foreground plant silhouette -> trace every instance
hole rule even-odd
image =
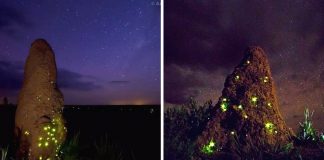
[[[195,140],[205,126],[207,121],[210,119],[212,108],[212,102],[210,101],[202,105],[198,105],[197,102],[192,99],[188,103],[181,106],[175,106],[166,110],[164,114],[165,122],[164,137],[165,145],[165,160],[174,160],[183,159],[192,160],[195,153]],[[251,144],[250,146],[254,146],[247,150],[243,149],[242,145],[237,135],[234,135],[231,141],[233,141],[236,146],[234,152],[236,155],[242,159],[309,159],[324,158],[324,148],[323,133],[315,134],[316,130],[312,124],[311,115],[307,107],[304,112],[304,121],[300,123],[299,131],[294,140],[286,144],[277,144],[272,146],[266,145],[261,142],[263,147],[258,147]],[[211,141],[205,148],[206,153],[213,151],[217,151],[219,158],[226,157],[228,154],[226,150],[222,150],[222,146],[218,146],[217,142]],[[315,145],[311,146],[306,144],[310,142]],[[316,140],[313,140],[314,136]],[[251,141],[246,142],[251,143]]]

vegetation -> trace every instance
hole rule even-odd
[[[212,105],[212,101],[207,101],[204,105],[200,106],[193,99],[189,99],[191,100],[186,104],[178,107],[174,107],[167,110],[164,115],[164,133],[165,159],[188,159],[186,160],[192,159],[194,152],[195,146],[194,142],[198,136],[203,130],[208,121],[211,119],[212,110],[213,106]]]
[[[242,159],[306,159],[313,156],[323,158],[324,152],[323,145],[324,147],[324,137],[323,133],[318,133],[313,126],[311,118],[313,113],[310,113],[307,107],[304,112],[304,122],[300,123],[300,127],[296,139],[286,144],[277,144],[268,146],[261,142],[257,145],[253,144],[247,145],[244,143],[253,143],[247,139],[247,141],[241,142],[235,133],[232,139],[234,146],[232,151],[219,149],[219,147],[216,140],[212,140],[199,151],[205,153],[208,155],[217,151],[217,154],[221,155],[229,152],[233,153]],[[193,159],[196,151],[195,141],[201,133],[208,122],[211,118],[213,106],[211,100],[203,105],[198,105],[197,102],[191,99],[187,104],[181,106],[177,106],[167,109],[164,114],[164,137],[165,159],[171,160],[182,159],[186,159],[188,160]],[[306,144],[310,142],[316,145],[311,147]],[[242,146],[252,146],[248,148]]]
[[[94,145],[96,150],[95,159],[102,160],[106,159],[113,160],[123,160],[123,156],[121,151],[119,151],[112,141],[109,139],[107,135],[106,135],[102,138],[101,138],[99,142],[95,142],[95,144]]]
[[[304,122],[300,123],[299,132],[298,130],[297,138],[302,141],[308,141],[306,142],[315,141],[320,141],[323,134],[316,134],[316,131],[312,124],[311,118],[314,112],[310,113],[308,108],[306,108],[304,112]]]
[[[72,160],[79,159],[79,139],[80,133],[78,133],[75,135],[70,139],[66,140],[64,144],[63,144],[59,153],[60,153],[60,157],[65,160]]]
[[[1,160],[7,160],[8,158],[7,157],[8,151],[8,147],[6,148],[2,148],[0,149],[1,151]]]

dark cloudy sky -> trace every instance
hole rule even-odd
[[[290,127],[296,128],[302,117],[304,108],[308,107],[315,111],[314,116],[315,124],[318,129],[324,129],[324,115],[324,1],[300,0],[286,0],[282,1],[262,0],[251,0],[247,1],[235,0],[226,0],[222,1],[208,0],[201,1],[191,0],[165,0],[165,26],[164,30],[165,36],[165,101],[168,105],[185,103],[189,97],[193,97],[201,103],[210,99],[216,101],[220,95],[226,77],[240,61],[247,46],[258,45],[264,49],[269,59],[280,105],[280,110]]]
[[[49,1],[37,0],[26,1],[22,0],[1,0],[0,7],[0,97],[7,96],[12,103],[16,103],[16,98],[22,82],[22,69],[32,41],[38,38],[43,38],[47,40],[55,51],[59,75],[58,84],[63,92],[66,104],[160,104],[160,8],[159,1],[149,0],[56,0]]]

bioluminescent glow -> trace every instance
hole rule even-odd
[[[274,124],[270,122],[266,122],[265,125],[266,132],[272,134],[275,128]]]
[[[263,79],[264,84],[265,83],[269,82],[269,77],[267,76],[266,75]]]
[[[206,154],[210,155],[215,152],[216,148],[217,150],[216,144],[217,143],[212,140],[211,140],[207,143],[209,144],[204,145],[202,148],[202,152]]]
[[[55,148],[55,155],[59,155],[56,153],[58,153],[60,148],[60,144],[58,144],[59,140],[61,140],[61,137],[64,133],[65,135],[66,129],[60,117],[54,117],[51,122],[45,125],[44,125],[42,129],[43,133],[40,134],[38,138],[37,146],[41,148],[46,148],[50,147]],[[41,157],[40,155],[39,159],[43,159],[42,155]],[[48,160],[51,158],[46,158],[45,156],[46,160]]]
[[[24,134],[28,136],[29,134],[30,136],[30,132],[29,131],[25,131]]]
[[[252,96],[251,98],[251,102],[254,104],[256,104],[258,100],[259,99],[255,96]]]
[[[227,111],[228,107],[228,104],[226,102],[222,102],[220,106],[221,106],[221,108],[222,112],[223,112]]]

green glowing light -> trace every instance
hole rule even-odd
[[[223,98],[222,101],[225,102],[227,101],[227,98]]]
[[[204,153],[210,155],[217,149],[216,146],[216,142],[215,142],[212,140],[210,140],[209,143],[203,146],[202,151]]]
[[[40,143],[38,143],[38,147],[41,147],[43,145]]]
[[[40,141],[44,138],[41,137],[39,137],[39,141]]]
[[[267,104],[268,107],[272,107],[272,105],[269,101]]]
[[[268,123],[265,123],[265,128],[268,133],[272,134],[275,128],[274,124],[270,122],[266,122]]]
[[[222,102],[220,106],[221,106],[221,108],[222,112],[223,112],[227,111],[228,107],[228,104],[226,102]]]
[[[42,160],[43,159],[41,155],[39,158],[39,160]]]
[[[243,107],[242,105],[238,105],[238,109],[241,109],[242,111]]]
[[[324,142],[324,134],[323,132],[320,136],[320,141],[323,142]]]
[[[44,145],[47,147],[49,145],[48,141],[47,143],[46,141]]]
[[[52,128],[52,132],[55,132],[57,130],[54,128]]]
[[[252,96],[251,100],[252,102],[252,103],[256,104],[258,99],[256,96]]]

